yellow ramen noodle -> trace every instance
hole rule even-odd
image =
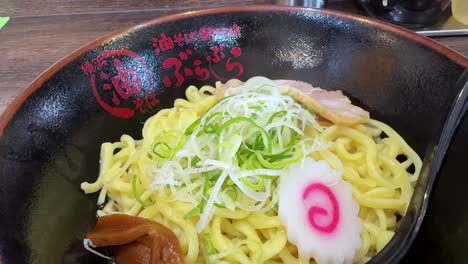
[[[97,212],[99,216],[115,213],[122,213],[147,218],[158,222],[170,228],[178,237],[187,263],[206,263],[207,252],[215,250],[217,260],[229,263],[314,263],[314,260],[306,260],[298,257],[297,248],[288,241],[285,227],[280,222],[275,206],[265,212],[248,212],[238,208],[233,211],[225,208],[215,208],[213,216],[201,234],[196,232],[197,216],[185,220],[184,215],[193,208],[193,204],[175,198],[172,193],[162,188],[149,188],[151,181],[146,174],[155,164],[155,157],[149,154],[153,143],[156,138],[171,134],[176,130],[183,131],[209,109],[217,101],[213,95],[215,88],[210,86],[204,86],[199,89],[191,85],[186,91],[186,99],[177,99],[173,108],[162,110],[145,122],[143,130],[143,140],[137,140],[127,135],[123,135],[119,142],[102,144],[101,153],[101,167],[98,179],[93,183],[82,183],[81,188],[87,193],[99,192],[98,204],[103,207]],[[354,263],[365,263],[383,248],[394,234],[399,215],[403,216],[411,198],[414,184],[419,174],[422,162],[419,157],[393,129],[379,121],[369,120],[369,122],[352,127],[330,125],[319,135],[324,142],[333,142],[330,148],[309,154],[315,159],[327,161],[331,167],[343,171],[342,177],[352,185],[353,195],[360,207],[361,236],[362,244],[354,259]],[[194,182],[190,188],[200,188],[201,182]],[[135,188],[141,202],[136,200],[132,188]],[[402,161],[396,158],[401,156],[407,157]]]

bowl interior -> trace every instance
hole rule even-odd
[[[1,228],[0,253],[4,263],[70,263],[95,261],[80,252],[82,236],[95,224],[96,195],[85,195],[80,189],[80,182],[96,180],[99,169],[99,151],[101,142],[116,141],[123,134],[141,137],[142,122],[161,109],[171,107],[176,98],[184,97],[184,92],[188,85],[212,84],[232,78],[246,79],[259,74],[274,79],[298,79],[329,90],[341,89],[357,104],[370,111],[371,117],[384,121],[396,129],[422,157],[430,143],[435,141],[457,91],[455,84],[464,67],[446,56],[421,43],[418,38],[393,30],[382,30],[378,24],[338,13],[324,11],[275,8],[239,8],[228,12],[224,10],[210,11],[160,19],[104,39],[82,49],[59,63],[32,85],[33,93],[16,109],[10,121],[5,125],[0,142],[0,218]]]

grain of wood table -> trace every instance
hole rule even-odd
[[[125,27],[164,15],[192,10],[230,5],[267,4],[273,2],[268,0],[137,0],[133,1],[123,0],[76,0],[72,1],[54,0],[0,0],[0,16],[10,16],[11,20],[0,32],[0,114],[14,97],[41,73],[54,63],[74,50],[99,37],[116,30]],[[447,37],[434,39],[468,57],[468,37]],[[329,9],[358,12],[352,0],[329,0]]]

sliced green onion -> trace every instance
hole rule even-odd
[[[201,160],[198,156],[194,156],[196,157],[192,158],[191,162],[191,166],[192,168],[196,167],[197,163]]]
[[[205,120],[205,126],[203,126],[203,131],[208,134],[213,134],[218,132],[216,131],[220,128],[219,127],[217,124],[213,124],[212,121],[212,120],[219,116],[222,116],[222,114],[221,112],[218,112],[214,113]]]
[[[209,181],[210,176],[208,172],[203,172],[202,175],[204,178],[204,182],[202,191],[202,195],[201,200],[198,207],[199,208],[199,212],[203,212],[207,202],[207,195],[209,187],[210,186],[208,186],[210,182]]]
[[[256,139],[255,140],[255,144],[254,142],[253,149],[256,150],[261,150],[265,148],[265,144],[264,146],[263,141],[261,135],[257,135]]]
[[[168,160],[172,159],[175,154],[178,150],[182,148],[186,141],[185,135],[179,131],[175,130],[166,132],[165,136],[158,137],[153,144],[152,151],[155,155],[164,160]]]
[[[193,122],[185,131],[185,135],[191,135],[196,129],[200,124],[203,116]],[[212,109],[217,106],[222,102],[231,97],[232,97],[232,95],[230,96],[226,96],[221,99],[210,107],[206,112],[207,113],[209,113],[211,109]]]
[[[213,134],[217,133],[217,132],[219,128],[217,125],[213,124],[208,124],[203,127],[203,132],[207,134]]]
[[[159,141],[154,143],[152,150],[154,154],[162,159],[167,160],[171,159],[171,153],[173,152],[173,148],[170,147],[167,143]],[[162,146],[158,149],[156,148],[159,146]]]
[[[215,207],[220,208],[227,208],[223,205],[215,202],[214,205]]]
[[[201,117],[196,120],[190,125],[187,128],[184,133],[186,134],[184,135],[191,135],[200,124],[201,122]]]
[[[149,202],[151,203],[145,204],[144,202],[139,195],[137,191],[136,180],[137,182],[137,177],[135,174],[132,178],[132,191],[135,198],[137,202],[141,204],[143,207],[147,207],[151,206],[155,204],[155,201]]]
[[[262,189],[263,187],[263,182],[264,182],[263,178],[260,178],[258,183],[256,184],[252,183],[246,179],[248,177],[242,177],[244,178],[240,178],[240,181],[245,184],[248,188],[254,191],[258,191]]]
[[[241,146],[242,144],[242,136],[238,135],[232,135],[223,142],[218,145],[218,155],[220,160],[226,162],[231,163],[236,158],[236,154]]]
[[[267,124],[271,124],[276,117],[280,115],[283,115],[287,113],[287,111],[279,111],[274,113],[270,116],[270,117],[267,123]]]
[[[202,176],[204,177],[204,181],[203,186],[201,198],[200,202],[197,207],[194,208],[186,214],[184,215],[184,219],[186,220],[197,214],[200,214],[204,209],[206,205],[207,201],[207,196],[209,187],[210,179],[210,174],[207,172],[202,172]]]
[[[230,197],[235,201],[237,201],[238,197],[238,188],[235,186],[232,186],[228,187],[225,191],[225,192],[228,196],[228,193],[232,192],[233,194],[234,192],[234,198]]]
[[[256,105],[252,106],[249,106],[250,109],[258,110],[262,110],[263,109],[259,106],[254,106]]]
[[[204,239],[206,244],[206,248],[208,257],[210,257],[216,254],[216,250],[213,244],[209,235],[209,233],[205,233],[204,235]]]
[[[251,153],[251,154],[248,158],[243,161],[242,168],[245,169],[253,169],[260,168],[261,166],[261,165],[258,161],[258,160],[254,154],[256,153]]]
[[[288,153],[284,153],[286,154],[274,156],[269,158],[268,159],[269,162],[276,162],[278,161],[287,159],[292,157],[293,155]]]
[[[182,219],[187,220],[191,218],[191,217],[199,214],[200,212],[198,207],[196,207],[192,209],[182,217],[184,218]]]
[[[266,179],[273,179],[277,178],[277,176],[263,175],[258,175],[259,178]]]
[[[204,123],[207,124],[213,122],[212,119],[213,121],[216,117],[221,116],[221,117],[226,113],[219,112],[215,112],[205,119]]]
[[[296,157],[294,157],[287,159],[283,159],[279,161],[271,162],[267,160],[266,161],[260,153],[259,154],[258,152],[256,156],[261,165],[267,168],[272,169],[280,169],[293,164],[297,163],[303,159],[304,155],[301,151],[297,151],[298,153]]]
[[[249,123],[252,126],[258,129],[265,137],[267,141],[267,151],[271,152],[272,146],[272,140],[270,135],[267,131],[257,124],[252,120],[248,118],[239,116],[240,117],[235,117],[231,119],[220,125],[219,129],[217,134],[219,135],[221,131],[232,125],[236,123],[245,122]]]
[[[293,133],[291,133],[290,139],[288,143],[284,149],[284,150],[278,153],[272,154],[264,154],[263,156],[267,158],[273,158],[277,157],[282,156],[291,151],[291,149],[295,146],[297,138],[297,135]]]

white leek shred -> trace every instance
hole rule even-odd
[[[215,200],[220,190],[223,183],[227,176],[228,172],[229,171],[224,171],[218,179],[207,202],[205,209],[201,216],[199,221],[196,226],[196,228],[197,232],[201,232],[205,227],[208,223],[211,217],[211,213],[213,209],[214,203]]]
[[[86,250],[100,257],[106,259],[111,260],[114,258],[105,255],[93,249],[93,248],[97,248],[96,247],[89,238],[84,238],[83,241],[83,245]]]
[[[237,177],[241,178],[251,176],[259,175],[274,176],[280,176],[282,171],[283,170],[265,169],[256,169],[254,170],[244,170],[239,172],[239,176]]]
[[[269,198],[270,194],[270,193],[266,191],[264,192],[257,192],[252,190],[246,186],[239,180],[238,173],[237,171],[231,170],[229,173],[229,177],[242,192],[247,196],[252,199],[256,201],[265,201]]]

